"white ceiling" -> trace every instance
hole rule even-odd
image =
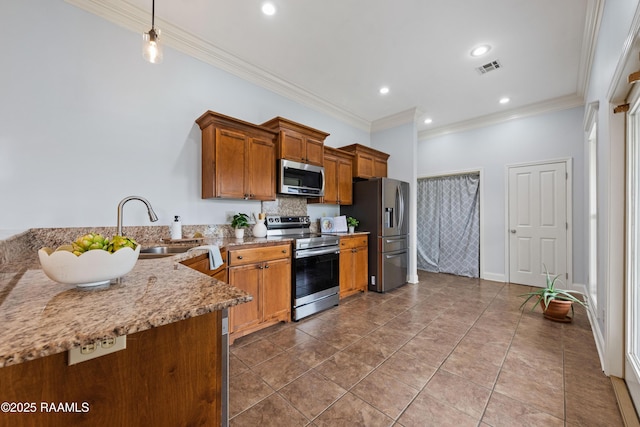
[[[582,105],[602,0],[272,0],[278,12],[270,17],[260,13],[262,0],[156,0],[156,23],[166,44],[305,104],[326,112],[361,128],[375,130],[415,116],[422,137],[538,112]],[[135,31],[147,31],[150,27],[151,0],[66,0]],[[469,53],[478,44],[491,44],[492,50],[482,58],[472,58]],[[502,68],[482,75],[475,68],[497,59]],[[382,96],[377,92],[383,84],[390,88],[389,94]],[[506,95],[512,101],[502,106],[498,100]],[[171,51],[165,51],[164,61],[171,61]],[[427,116],[434,120],[429,126],[422,122]]]

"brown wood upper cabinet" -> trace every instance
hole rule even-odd
[[[275,142],[277,133],[266,128],[213,112],[209,110],[196,120],[202,131],[202,198],[219,198],[269,200],[276,200],[276,178],[275,161],[276,147]]]
[[[325,192],[324,197],[307,199],[307,203],[319,203],[343,205],[351,205],[353,201],[352,172],[354,158],[354,154],[330,147],[324,146],[324,153],[325,183]]]
[[[368,179],[376,177],[387,177],[387,161],[389,157],[389,154],[359,144],[347,145],[338,149],[353,153],[355,156],[353,167],[353,178],[357,178]]]
[[[289,120],[281,117],[276,117],[262,124],[262,126],[278,132],[277,148],[277,159],[286,159],[294,161],[322,166],[324,155],[323,149],[324,145],[324,141],[329,134],[321,131]]]

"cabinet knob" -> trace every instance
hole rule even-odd
[[[285,253],[286,255],[287,251],[286,249],[281,251],[283,252],[281,253]]]
[[[264,268],[266,269],[270,268],[269,267],[268,263],[267,266],[266,264]]]
[[[243,256],[237,256],[237,259],[243,259]]]

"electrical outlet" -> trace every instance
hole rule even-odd
[[[83,345],[84,346],[74,347],[68,351],[68,365],[72,365],[121,350],[126,349],[126,335],[112,338],[108,338]]]

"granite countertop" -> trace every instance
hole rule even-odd
[[[163,258],[139,259],[132,271],[105,288],[84,290],[71,285],[63,285],[49,279],[41,269],[37,256],[37,249],[25,249],[19,258],[0,261],[0,322],[2,326],[0,333],[0,367],[16,364],[68,350],[74,347],[105,338],[126,335],[164,325],[250,301],[253,297],[237,288],[182,265],[180,261],[206,253],[203,249]],[[241,240],[228,239],[206,239],[198,244],[216,244],[221,247],[254,244],[277,244],[291,239],[250,238]]]

